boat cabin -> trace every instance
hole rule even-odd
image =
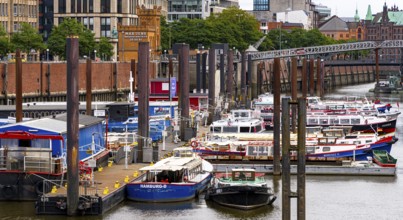
[[[180,147],[174,149],[171,157],[162,160],[151,166],[144,167],[139,170],[143,171],[147,171],[143,182],[151,182],[174,183],[180,183],[187,182],[195,177],[203,171],[202,166],[202,159],[195,154],[192,150],[192,148],[186,147]]]
[[[253,169],[233,169],[231,175],[232,181],[255,181],[255,170]]]

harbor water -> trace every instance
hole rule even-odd
[[[402,205],[403,201],[403,115],[399,115],[396,135],[400,140],[393,145],[391,153],[398,161],[396,176],[392,177],[352,176],[320,176],[306,175],[306,219],[327,219],[363,219],[367,220],[374,219],[402,219],[403,213]],[[205,201],[202,194],[200,198],[185,202],[160,204],[141,203],[126,201],[105,214],[101,216],[68,217],[62,216],[47,216],[35,215],[34,202],[0,202],[0,220],[7,219],[33,220],[70,219],[103,219],[107,220],[146,219],[189,219],[193,220],[236,219],[281,219],[281,177],[275,178],[267,176],[268,186],[272,186],[277,197],[273,205],[250,211],[245,211],[227,208]],[[391,103],[396,109],[398,104],[403,101],[403,94],[381,94],[377,97],[367,91],[374,86],[374,83],[345,87],[335,91],[332,95],[365,96],[369,99],[378,98],[383,101]],[[296,199],[292,199],[291,207],[292,219],[296,219],[296,212],[297,206]],[[292,188],[295,192],[297,184],[295,176],[292,176]]]

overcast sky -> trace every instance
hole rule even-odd
[[[354,17],[356,8],[358,9],[358,13],[361,19],[365,17],[367,11],[368,5],[371,5],[371,9],[373,14],[378,12],[382,12],[383,6],[386,1],[388,8],[394,5],[398,6],[399,10],[403,10],[403,0],[311,0],[317,4],[321,4],[331,8],[332,15],[337,15],[340,17]],[[253,10],[253,0],[239,0],[240,8],[246,10]]]

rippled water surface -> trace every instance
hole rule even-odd
[[[403,138],[403,117],[401,114],[398,120],[396,136],[400,139],[392,148],[392,155],[398,158],[398,168],[396,177],[343,176],[317,176],[307,175],[306,180],[306,219],[366,219],[403,219],[403,213],[403,148],[402,144]],[[273,205],[247,212],[223,207],[205,201],[203,197],[188,202],[164,204],[148,204],[126,201],[111,211],[102,216],[69,218],[62,216],[35,216],[33,202],[0,202],[0,220],[7,219],[106,219],[110,220],[143,219],[177,219],[196,220],[201,219],[205,220],[224,219],[281,219],[281,178],[277,181],[268,175],[268,183],[273,187],[278,198]],[[369,98],[374,98],[372,93],[366,93],[374,84],[344,87],[336,91],[336,95],[365,95]],[[383,95],[378,96],[382,100],[387,100],[396,108],[396,102],[403,101],[402,95]],[[296,220],[296,200],[292,198],[292,217]],[[296,190],[296,178],[292,177],[292,188]]]

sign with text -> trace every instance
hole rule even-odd
[[[170,80],[170,96],[171,98],[175,96],[176,94],[176,77],[171,77]]]

